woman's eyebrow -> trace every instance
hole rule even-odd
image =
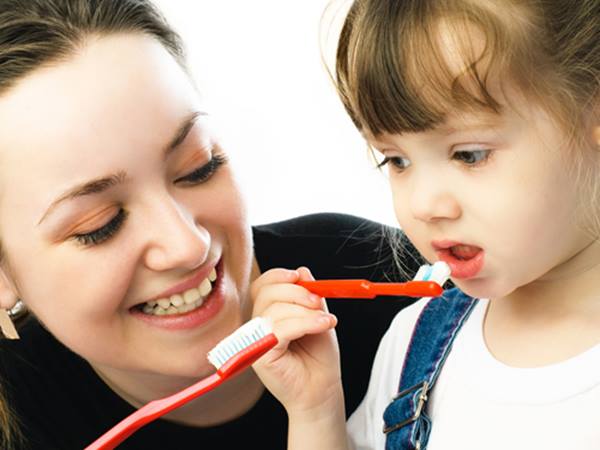
[[[207,115],[207,113],[199,111],[195,111],[186,117],[186,118],[180,126],[172,139],[165,149],[164,152],[165,158],[183,142],[189,133],[195,123],[197,118],[203,115]]]
[[[88,195],[100,193],[105,191],[111,187],[123,183],[127,177],[126,171],[119,171],[119,172],[88,181],[77,185],[69,189],[52,202],[37,224],[39,225],[45,219],[58,204],[64,201]],[[187,116],[179,127],[171,140],[164,150],[165,158],[183,142],[189,133],[198,117],[207,113],[196,111]]]
[[[79,184],[71,188],[54,200],[40,219],[38,225],[43,221],[60,202],[92,194],[100,193],[118,184],[122,184],[126,180],[127,176],[126,171],[119,171],[119,172]]]

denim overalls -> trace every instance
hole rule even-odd
[[[384,433],[386,433],[386,450],[426,450],[432,422],[426,413],[426,404],[428,393],[433,387],[458,332],[472,311],[477,301],[455,288],[444,292],[442,297],[432,299],[423,309],[415,325],[400,378],[398,393],[384,412]]]

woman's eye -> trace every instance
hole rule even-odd
[[[112,237],[121,227],[127,216],[127,213],[124,209],[120,208],[117,214],[107,223],[103,226],[91,232],[73,235],[72,237],[76,239],[80,243],[87,246],[97,245],[106,241]]]
[[[397,171],[403,171],[411,165],[411,161],[406,158],[402,157],[384,157],[384,159],[377,165],[377,169],[383,167],[389,164],[393,166]]]
[[[190,173],[186,175],[175,180],[175,183],[183,183],[193,185],[201,184],[209,180],[220,167],[227,162],[226,156],[219,154],[213,156],[209,162]]]
[[[484,162],[490,157],[491,150],[485,149],[479,149],[477,150],[470,150],[456,151],[452,154],[452,158],[470,166],[475,166]]]

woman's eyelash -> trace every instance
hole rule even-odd
[[[98,229],[88,233],[78,234],[72,235],[80,243],[87,246],[96,245],[108,240],[118,231],[127,217],[127,213],[124,209],[120,208],[117,214],[106,224]]]
[[[200,184],[209,180],[211,177],[218,169],[220,167],[227,162],[226,156],[221,154],[215,154],[208,163],[195,170],[189,174],[185,176],[179,178],[174,181],[177,183]]]
[[[85,246],[91,246],[100,244],[111,238],[121,227],[127,216],[127,212],[121,207],[117,214],[107,223],[98,229],[91,232],[72,235],[72,237]],[[192,184],[200,184],[206,181],[217,171],[219,167],[226,163],[228,159],[223,155],[214,155],[208,163],[187,175],[176,180],[176,182],[182,182]]]

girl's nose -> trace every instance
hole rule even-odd
[[[149,237],[144,257],[146,266],[155,271],[163,271],[178,268],[192,270],[206,261],[208,256],[211,242],[211,237],[208,230],[197,224],[193,215],[184,207],[176,203],[173,199],[169,198],[164,201],[156,202],[151,212],[149,222]]]
[[[436,180],[431,177],[424,177],[425,179],[417,183],[413,186],[410,198],[409,205],[412,214],[414,218],[423,222],[435,222],[443,220],[454,220],[459,218],[462,213],[461,207],[452,191],[452,186],[442,178]]]

